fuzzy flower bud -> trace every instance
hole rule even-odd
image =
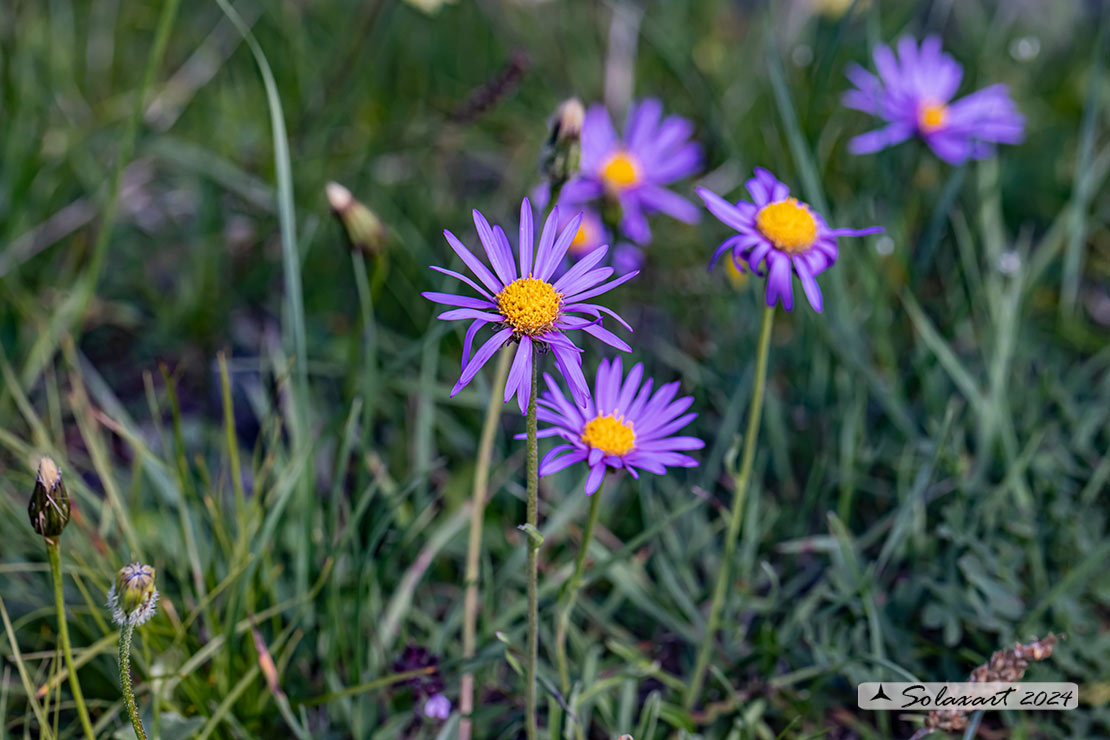
[[[332,209],[343,225],[352,248],[361,252],[371,255],[379,253],[386,243],[388,235],[385,226],[375,213],[355,198],[347,188],[335,182],[329,182],[326,187],[327,198]]]
[[[560,189],[565,183],[576,175],[579,169],[581,150],[580,143],[581,131],[585,115],[584,107],[577,98],[571,98],[561,104],[549,124],[549,137],[543,154],[542,171],[551,184],[553,191]]]
[[[70,499],[59,469],[51,458],[45,457],[39,463],[34,490],[29,503],[28,510],[31,525],[36,532],[45,538],[51,539],[60,535],[70,520]]]
[[[122,626],[126,624],[135,625],[143,624],[154,615],[158,599],[158,592],[154,585],[155,571],[151,566],[137,562],[124,566],[119,572],[116,582],[109,591],[108,604],[115,622]]]

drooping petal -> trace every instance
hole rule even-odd
[[[463,370],[458,381],[449,395],[454,396],[466,386],[493,355],[499,347],[507,341],[513,332],[512,328],[505,328],[492,336],[480,347]]]

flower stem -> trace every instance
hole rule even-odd
[[[91,740],[95,740],[95,736],[78,680],[70,642],[64,600],[59,548],[58,542],[47,539],[47,547],[52,576],[59,634],[61,642],[69,680],[77,711],[85,736]]]
[[[603,484],[593,495],[589,496],[590,502],[586,525],[579,548],[574,571],[566,585],[556,624],[555,639],[555,650],[560,680],[560,690],[564,698],[568,696],[571,688],[566,651],[567,632],[571,616],[580,588],[590,545],[600,509],[600,501],[604,490],[607,486]],[[555,728],[555,736],[560,728]]]
[[[537,424],[538,365],[540,356],[535,343],[533,343],[531,394],[528,405],[526,426],[527,434],[527,501],[526,522],[531,528],[527,533],[528,621],[526,663],[526,740],[537,740],[536,702],[535,690],[536,680],[536,667],[538,656],[538,619],[537,564],[540,541],[538,537],[538,459]]]
[[[740,470],[735,478],[734,498],[727,531],[722,559],[713,594],[705,630],[697,657],[694,670],[684,702],[687,709],[693,708],[698,698],[704,679],[720,618],[730,577],[730,567],[735,554],[746,494],[750,482],[763,403],[771,333],[775,308],[768,306],[764,311],[758,345],[756,368]]]
[[[127,623],[121,626],[119,646],[119,660],[121,685],[130,720],[138,740],[147,740],[147,736],[143,727],[135,701],[131,678],[130,665],[130,654],[132,637],[134,629],[134,625]]]
[[[476,649],[476,624],[479,605],[479,586],[482,531],[494,437],[503,408],[502,397],[512,353],[508,350],[502,350],[495,370],[490,399],[479,442],[477,462],[472,489],[472,504],[465,575],[464,616],[462,646],[464,661],[474,656]],[[462,677],[460,691],[460,711],[462,718],[459,727],[459,740],[468,740],[471,736],[471,714],[473,710],[474,688],[474,675],[468,671]]]

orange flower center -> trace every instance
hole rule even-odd
[[[503,288],[496,296],[499,311],[505,317],[507,322],[517,333],[535,336],[543,334],[551,329],[559,314],[563,294],[557,292],[551,284],[536,277],[519,278]]]
[[[942,103],[936,103],[928,102],[921,105],[918,112],[918,124],[920,129],[925,133],[931,133],[944,127],[947,122],[948,116],[948,109],[946,105]]]
[[[600,415],[586,423],[581,436],[581,441],[594,448],[599,449],[609,455],[622,456],[630,452],[635,446],[636,436],[630,424],[625,422],[623,416],[618,417],[614,415]]]
[[[569,252],[573,254],[580,254],[592,248],[596,243],[597,237],[594,229],[589,221],[583,220],[580,225],[572,242],[569,248]]]
[[[617,191],[621,191],[638,185],[642,179],[642,168],[637,158],[627,151],[620,150],[611,155],[605,162],[601,169],[601,177],[609,187]]]
[[[756,214],[756,223],[758,230],[781,251],[793,254],[807,250],[816,241],[818,229],[816,220],[807,205],[792,198],[766,205]]]

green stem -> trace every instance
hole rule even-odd
[[[555,635],[555,650],[560,680],[560,690],[564,699],[569,695],[571,687],[566,650],[566,642],[570,619],[580,590],[589,548],[600,511],[600,501],[605,487],[604,483],[600,489],[591,496],[586,525],[579,548],[574,571],[567,583],[557,620]],[[556,727],[552,737],[557,737],[559,728]]]
[[[764,311],[758,345],[757,362],[740,470],[735,478],[735,492],[726,537],[724,551],[713,594],[705,630],[684,703],[687,709],[692,709],[697,701],[704,680],[730,577],[730,568],[736,549],[746,494],[750,482],[763,403],[774,308],[769,306]]]
[[[490,398],[479,442],[477,462],[472,489],[472,505],[465,575],[466,588],[464,602],[463,645],[463,660],[473,657],[476,651],[476,624],[479,605],[479,575],[483,524],[494,438],[503,408],[502,398],[512,353],[509,349],[503,349],[498,360],[494,375]],[[462,676],[459,707],[462,718],[459,728],[459,740],[469,740],[471,733],[471,713],[473,709],[474,687],[474,675],[468,671]]]
[[[533,343],[531,394],[528,406],[526,426],[527,432],[527,504],[526,521],[530,528],[526,533],[528,545],[527,572],[528,626],[526,660],[526,740],[537,740],[537,730],[535,685],[536,681],[536,665],[538,657],[538,619],[537,564],[540,542],[538,538],[538,463],[537,418],[538,373],[539,355],[537,345]]]
[[[147,736],[143,727],[135,701],[131,678],[130,665],[130,654],[132,637],[135,626],[126,622],[120,629],[119,654],[120,677],[123,694],[131,723],[138,740],[147,740]]]
[[[59,547],[57,543],[47,540],[47,546],[53,582],[59,634],[61,642],[69,680],[77,711],[85,736],[91,740],[95,740],[95,734],[93,730],[77,676],[75,663],[72,654],[65,609]]]

